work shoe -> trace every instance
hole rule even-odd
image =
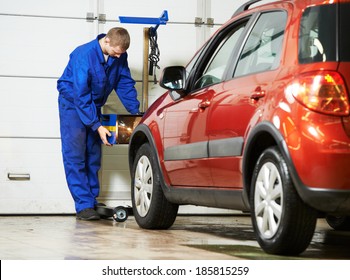
[[[87,208],[77,213],[77,219],[84,220],[98,220],[100,219],[100,215],[93,209],[91,208]]]

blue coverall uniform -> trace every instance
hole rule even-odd
[[[106,63],[98,40],[106,35],[101,33],[95,40],[78,47],[71,53],[69,62],[57,83],[60,122],[60,128],[63,160],[67,183],[75,203],[76,213],[88,208],[92,208],[96,205],[100,187],[99,188],[98,172],[101,166],[101,140],[97,131],[100,125],[101,108],[106,102],[107,98],[114,89],[122,103],[129,113],[138,114],[140,104],[137,98],[137,92],[134,86],[136,82],[132,79],[127,60],[127,53],[123,53],[119,58],[109,57]]]

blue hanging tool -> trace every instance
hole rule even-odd
[[[164,10],[162,14],[159,18],[139,17],[135,17],[119,16],[120,23],[139,24],[153,24],[156,26],[154,27],[150,27],[149,29],[149,33],[150,47],[151,51],[149,54],[148,59],[150,63],[149,68],[149,75],[153,75],[154,72],[155,73],[154,69],[157,68],[159,69],[158,63],[159,61],[160,53],[157,42],[157,30],[160,24],[161,25],[165,25],[168,21],[168,14],[167,10]],[[154,75],[154,83],[157,83],[157,80],[155,74]]]
[[[162,14],[159,18],[139,17],[135,17],[119,16],[120,23],[140,24],[155,24],[156,26],[154,28],[156,31],[160,24],[161,25],[166,25],[166,24],[168,20],[168,14],[167,10],[164,10]]]

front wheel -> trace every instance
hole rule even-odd
[[[148,143],[144,143],[137,151],[132,171],[132,178],[131,193],[134,217],[139,226],[146,229],[167,229],[173,224],[176,218],[179,206],[168,201],[164,195],[160,181],[160,171],[157,164],[157,158],[155,152]]]
[[[316,226],[317,216],[317,211],[305,204],[300,198],[292,182],[287,164],[280,152],[276,147],[272,147],[265,150],[258,160],[254,170],[250,195],[250,199],[252,222],[257,238],[258,243],[265,252],[273,254],[288,255],[297,255],[303,252],[308,246],[312,238]]]

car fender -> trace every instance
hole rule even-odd
[[[162,143],[159,132],[157,133],[158,128],[156,125],[152,126],[153,132],[147,125],[142,123],[137,126],[134,130],[131,136],[129,146],[128,153],[129,167],[130,173],[132,173],[132,169],[137,150],[144,143],[148,142],[151,146],[153,150],[156,154],[157,162],[157,166],[160,171],[160,181],[165,195],[169,190],[169,186],[164,175],[163,169],[161,165],[160,160],[163,156],[159,154],[157,147],[162,147]],[[132,176],[134,174],[129,174]]]
[[[288,164],[288,168],[289,168],[292,176],[292,180],[296,179],[296,172],[290,156],[288,148],[286,143],[281,133],[271,122],[267,121],[262,121],[253,128],[249,133],[243,149],[242,166],[244,192],[243,196],[245,200],[245,203],[249,203],[249,196],[251,185],[251,180],[254,168],[258,159],[264,150],[272,146],[277,146]]]

